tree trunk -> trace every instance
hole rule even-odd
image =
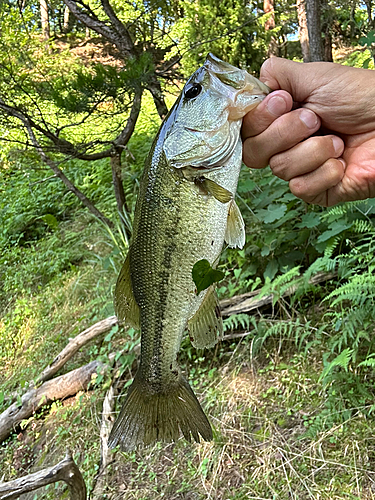
[[[320,9],[320,0],[306,0],[306,5],[307,23],[309,39],[310,52],[311,62],[323,61],[324,57],[321,28]]]
[[[332,43],[332,38],[330,30],[328,24],[327,26],[324,35],[324,61],[329,62],[333,62]]]
[[[47,41],[50,37],[50,25],[49,20],[48,5],[46,0],[39,0],[40,7],[41,25],[42,29],[43,39]]]
[[[309,39],[307,25],[306,9],[306,5],[305,0],[297,0],[297,10],[299,27],[298,31],[299,35],[299,39],[303,58],[303,62],[306,63],[311,61],[310,56]]]
[[[70,16],[70,12],[69,8],[65,5],[63,13],[63,33],[65,34],[71,31],[71,20],[72,16]]]
[[[111,157],[110,161],[111,165],[113,186],[117,204],[117,208],[120,213],[122,213],[124,208],[127,214],[129,210],[126,204],[126,200],[123,185],[121,167],[121,155],[122,151],[116,148],[116,154]]]
[[[263,7],[264,13],[269,15],[265,23],[265,31],[267,32],[275,28],[275,19],[274,4],[274,0],[264,0]],[[271,34],[267,55],[269,57],[273,55],[278,55],[278,50],[277,41],[274,35]]]
[[[323,43],[324,61],[329,62],[333,62],[332,45],[331,27],[334,15],[332,15],[331,9],[328,3],[328,0],[321,0],[322,17],[323,21],[321,28],[321,30],[324,35],[323,39]]]

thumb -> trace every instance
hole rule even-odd
[[[300,63],[286,59],[276,57],[272,57],[263,63],[260,74],[260,80],[268,85],[272,90],[285,90],[291,94],[295,102],[304,102],[320,84],[317,78],[323,68],[321,65],[326,63]]]

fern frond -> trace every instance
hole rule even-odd
[[[348,369],[348,367],[353,355],[353,349],[347,348],[346,348],[327,365],[324,369],[319,379],[319,381],[326,379],[327,375],[331,372],[333,368],[338,367],[343,368],[346,372]]]
[[[236,314],[227,317],[223,322],[223,326],[224,332],[242,329],[243,330],[248,330],[251,326],[256,327],[256,321],[254,317],[244,313]]]
[[[374,234],[375,228],[371,221],[358,219],[353,222],[352,230],[357,233],[361,234],[370,233]]]

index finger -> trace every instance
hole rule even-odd
[[[293,100],[290,94],[283,90],[277,90],[268,95],[258,106],[244,116],[242,128],[242,139],[244,140],[250,137],[256,136],[268,128],[269,125],[274,122],[277,118],[290,111],[293,105]]]

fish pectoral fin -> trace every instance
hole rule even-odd
[[[228,212],[227,225],[224,238],[230,248],[243,248],[245,244],[245,225],[240,211],[234,199],[232,199],[229,206]]]
[[[213,347],[222,337],[223,333],[223,324],[218,299],[214,287],[211,286],[208,290],[198,310],[188,321],[188,330],[191,341],[194,347],[200,349]]]
[[[204,440],[209,441],[213,438],[211,426],[194,393],[186,380],[179,374],[176,383],[166,386],[162,392],[156,392],[152,390],[140,372],[138,372],[129,388],[124,404],[109,436],[108,444],[111,449],[119,444],[122,451],[130,451],[142,446],[148,446],[157,441],[167,442],[178,441],[181,431],[187,441],[191,442],[191,435],[198,443],[201,435]]]
[[[130,263],[129,254],[128,254],[118,277],[115,289],[114,298],[114,305],[116,314],[119,320],[132,327],[138,329],[140,328],[140,312],[139,307],[135,300],[130,274]]]
[[[230,191],[211,180],[204,177],[200,177],[199,179],[196,179],[196,183],[202,187],[204,191],[212,195],[216,199],[220,202],[225,204],[226,203],[233,199],[233,195]]]

